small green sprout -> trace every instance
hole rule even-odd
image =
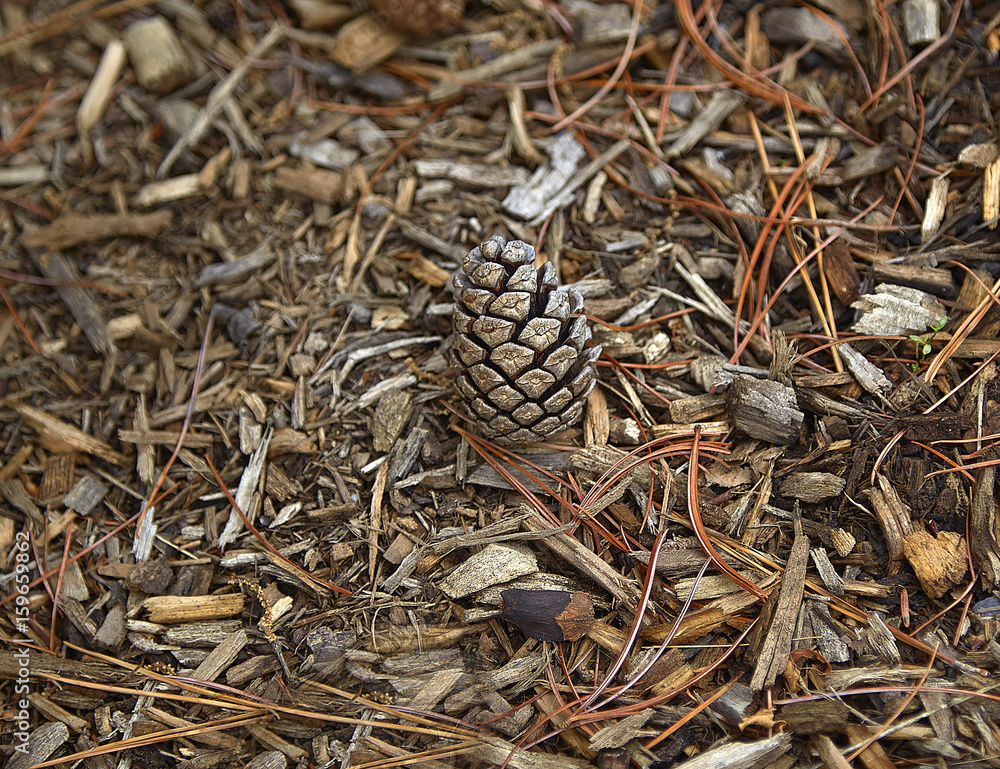
[[[917,362],[913,366],[914,370],[918,369],[920,360],[921,361],[932,352],[932,347],[928,338],[922,335],[912,334],[908,338],[915,343],[916,347]],[[928,325],[930,330],[935,333],[941,331],[945,326],[949,320],[946,314],[940,317],[937,321]]]

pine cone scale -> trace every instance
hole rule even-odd
[[[469,253],[463,262],[463,271],[453,278],[455,293],[453,357],[460,372],[455,383],[483,435],[504,444],[528,443],[543,440],[574,423],[582,414],[583,402],[595,385],[594,364],[601,348],[584,349],[591,333],[584,316],[571,317],[582,309],[582,298],[577,291],[559,288],[554,269],[548,262],[534,269],[534,248],[520,241],[507,241],[499,236],[487,240]]]

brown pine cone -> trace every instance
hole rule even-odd
[[[369,0],[370,7],[384,22],[402,31],[421,37],[426,37],[442,31],[458,23],[464,14],[466,0]]]
[[[524,242],[492,236],[464,258],[463,270],[452,279],[455,292],[453,356],[460,372],[455,384],[465,399],[482,435],[506,446],[545,440],[579,420],[586,398],[595,386],[594,362],[601,352],[600,347],[584,349],[591,335],[585,316],[570,317],[583,309],[583,297],[574,289],[561,289],[551,263],[534,268],[535,249]]]

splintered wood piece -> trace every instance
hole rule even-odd
[[[449,282],[451,275],[447,271],[423,255],[418,253],[410,261],[408,271],[418,280],[430,286],[437,288],[442,288]]]
[[[89,474],[84,474],[77,482],[63,500],[64,506],[82,515],[86,516],[101,503],[108,491],[108,487]]]
[[[276,169],[272,184],[278,189],[309,198],[313,200],[332,205],[342,200],[344,186],[343,175],[339,172],[322,168],[317,168],[310,165],[304,165],[297,168],[281,166]]]
[[[244,769],[286,769],[288,765],[288,760],[284,754],[277,750],[272,750],[261,753],[257,755],[245,764]]]
[[[78,284],[82,282],[82,278],[76,266],[59,252],[29,249],[32,259],[43,276],[60,282],[55,289],[60,298],[70,311],[73,317],[80,326],[95,352],[106,358],[114,354],[115,347],[102,312],[98,306],[90,289]]]
[[[84,719],[80,718],[53,702],[47,697],[37,692],[30,692],[27,697],[31,704],[35,708],[51,722],[59,721],[65,724],[74,732],[78,733],[90,728],[89,723]]]
[[[674,643],[686,643],[693,642],[725,623],[732,624],[735,618],[761,601],[757,596],[744,590],[741,590],[710,602],[701,608],[690,612],[685,616],[674,638]],[[653,643],[661,643],[673,629],[673,622],[649,626],[640,631],[640,637]],[[775,582],[775,578],[770,577],[758,585],[765,589]]]
[[[95,635],[94,642],[108,650],[117,650],[125,640],[127,636],[127,629],[125,619],[125,609],[122,605],[112,606],[107,613],[103,622]]]
[[[249,638],[243,629],[239,629],[214,648],[196,669],[192,675],[193,678],[204,681],[213,681],[221,674],[226,671],[249,642]]]
[[[62,216],[53,222],[23,236],[22,243],[27,246],[63,249],[82,243],[124,236],[157,237],[172,221],[173,213],[166,209],[146,214],[97,214],[84,216],[71,214]]]
[[[715,91],[707,104],[665,151],[664,157],[669,160],[686,154],[696,146],[699,142],[718,128],[726,118],[746,103],[748,95],[740,91],[723,88]]]
[[[189,596],[153,596],[146,599],[143,604],[149,616],[149,621],[160,624],[178,624],[231,617],[241,614],[244,606],[244,596],[240,593],[232,594]]]
[[[837,346],[839,350],[847,368],[859,384],[867,391],[876,396],[881,396],[892,387],[892,383],[879,368],[869,361],[866,357],[856,350],[849,344],[845,342]]]
[[[49,454],[45,459],[43,465],[43,474],[37,495],[39,500],[47,502],[67,493],[73,484],[75,457],[72,453],[64,454]],[[0,483],[7,479],[0,477]]]
[[[560,37],[519,47],[498,56],[480,65],[448,75],[429,91],[427,98],[432,102],[447,99],[460,93],[472,82],[483,80],[494,80],[505,74],[529,65],[539,59],[546,59],[564,43]]]
[[[704,422],[725,414],[726,397],[721,394],[704,394],[672,400],[669,407],[670,417],[675,423],[688,424]]]
[[[418,175],[424,178],[444,178],[464,184],[482,188],[503,188],[525,184],[528,180],[528,170],[521,166],[510,166],[506,167],[473,163],[463,160],[442,160],[428,159],[414,161],[414,167]],[[575,163],[568,171],[575,170]],[[585,155],[581,146],[581,158]]]
[[[593,764],[589,760],[525,750],[512,743],[497,737],[483,735],[478,740],[477,747],[468,756],[476,766],[506,765],[512,769],[593,769]]]
[[[726,404],[729,415],[736,427],[752,437],[779,445],[790,445],[796,443],[805,414],[797,408],[795,392],[791,387],[772,380],[760,380],[744,374],[737,374],[727,391]]]
[[[453,600],[482,590],[493,585],[500,584],[534,572],[538,570],[537,559],[529,549],[521,545],[491,544],[479,552],[471,556],[443,580],[439,584],[440,589]]]
[[[857,539],[843,528],[831,529],[830,536],[833,544],[839,555],[843,558],[850,554],[857,543]]]
[[[768,738],[750,742],[740,742],[724,743],[704,751],[693,758],[674,764],[675,769],[716,769],[720,767],[739,767],[776,766],[780,759],[792,748],[792,734],[783,733]]]
[[[351,3],[340,0],[290,0],[290,5],[299,17],[302,29],[308,30],[327,29],[333,29],[355,16],[356,13]]]
[[[79,452],[98,457],[119,466],[125,465],[125,457],[111,448],[109,444],[83,432],[74,426],[31,406],[7,402],[9,406],[15,410],[25,421],[29,427],[38,432],[41,445],[53,452],[62,453]]]
[[[843,478],[829,473],[817,472],[791,473],[781,484],[781,494],[808,503],[817,503],[838,495],[842,492],[847,482]]]
[[[524,526],[528,531],[552,533],[541,540],[556,558],[566,563],[568,567],[578,570],[625,605],[631,607],[636,606],[638,599],[638,588],[631,580],[624,577],[579,540],[564,531],[553,530],[550,524],[533,509],[525,507],[528,516],[524,521]]]
[[[932,599],[940,598],[963,578],[967,570],[964,537],[953,531],[939,531],[936,536],[920,528],[903,538],[903,553],[913,569],[925,593]]]
[[[805,8],[778,7],[770,9],[762,14],[761,27],[772,43],[798,45],[810,43],[823,55],[837,61],[846,61],[845,41],[850,39],[847,32],[842,25],[829,19],[825,19]]]
[[[925,265],[898,264],[879,261],[873,264],[873,273],[877,281],[906,286],[946,298],[952,297],[957,293],[951,272],[947,269]]]
[[[842,176],[845,182],[849,182],[875,175],[891,169],[895,165],[897,152],[895,140],[884,142],[878,145],[857,150],[854,155],[845,162],[842,171]],[[803,12],[811,16],[806,9],[795,9]]]
[[[878,336],[905,336],[912,333],[922,333],[932,325],[937,325],[942,318],[947,316],[944,304],[920,290],[900,285],[881,284],[875,287],[875,293],[862,295],[851,307],[862,311],[862,316],[852,327],[859,334]]]
[[[823,250],[823,268],[829,285],[839,301],[845,305],[849,305],[858,298],[861,283],[857,268],[848,249],[841,239],[835,239]]]
[[[898,562],[903,558],[903,539],[913,532],[909,511],[885,476],[879,473],[877,477],[879,488],[868,489],[868,495],[874,509],[875,516],[879,522],[890,560]],[[890,568],[890,573],[898,572],[898,563]]]
[[[375,13],[369,12],[355,18],[343,25],[338,32],[330,55],[338,64],[357,73],[363,73],[392,56],[402,46],[406,39],[403,33],[385,24]]]
[[[409,390],[391,390],[381,397],[377,405],[372,420],[372,430],[375,450],[379,452],[388,452],[396,442],[413,413],[412,396]]]
[[[235,540],[244,531],[244,522],[237,509],[237,506],[252,524],[256,516],[260,503],[258,491],[265,468],[267,455],[273,432],[269,426],[243,472],[235,497],[236,506],[232,507],[226,526],[219,536],[219,547],[224,550],[227,545]]]
[[[996,160],[1000,154],[1000,146],[995,142],[987,142],[968,145],[963,147],[960,151],[958,157],[958,162],[965,166],[981,170],[984,169]]]
[[[867,769],[895,769],[896,764],[877,740],[870,744],[859,754],[858,758]],[[878,733],[875,729],[859,724],[847,723],[845,727],[846,734],[852,745],[858,745],[867,743]]]
[[[997,539],[998,523],[994,501],[995,466],[989,465],[979,469],[973,494],[970,512],[969,525],[970,545],[971,555],[977,571],[986,588],[991,590],[1000,583],[1000,544]]]
[[[199,174],[188,174],[146,184],[138,192],[133,200],[133,205],[139,208],[146,208],[165,203],[181,200],[201,194],[204,190],[203,182]]]
[[[104,114],[114,94],[114,85],[118,78],[125,61],[125,48],[120,40],[111,39],[107,44],[97,69],[77,112],[76,123],[85,164],[92,164],[94,157],[94,150],[91,141],[91,131]]]
[[[802,532],[800,519],[796,519],[794,540],[778,590],[772,592],[767,600],[758,625],[752,634],[749,646],[748,658],[757,661],[750,685],[754,692],[773,685],[788,663],[796,621],[802,601],[809,553],[809,540]]]
[[[709,708],[720,716],[728,723],[734,726],[741,726],[756,708],[754,692],[745,684],[735,681],[727,688],[723,694],[712,702]]]
[[[45,723],[31,729],[24,751],[18,748],[6,764],[6,769],[24,769],[45,762],[52,754],[69,740],[69,729],[65,723],[57,721]]]
[[[906,0],[903,4],[903,17],[907,42],[911,46],[915,46],[935,42],[940,36],[940,9],[937,0]]]
[[[171,25],[164,17],[157,15],[150,18],[135,22],[128,26],[123,35],[123,40],[140,86],[148,91],[162,95],[166,94],[191,81],[196,75],[192,58],[182,45]]]
[[[548,201],[561,193],[570,179],[586,156],[584,148],[570,132],[562,132],[547,150],[548,160],[538,167],[530,179],[520,181],[510,190],[503,203],[504,208],[510,213],[523,219],[531,219],[537,216],[544,210]]]
[[[997,218],[1000,214],[1000,158],[989,164],[984,170],[982,206],[983,210],[982,218],[991,230],[997,228]]]
[[[812,559],[825,586],[834,594],[842,597],[845,593],[843,578],[837,573],[824,548],[816,548],[811,551]]]
[[[844,702],[838,698],[813,702],[791,703],[780,708],[779,713],[781,720],[785,721],[792,732],[799,734],[812,734],[824,732],[838,733],[844,729],[847,724],[850,712]]]
[[[947,197],[950,182],[947,176],[942,175],[933,180],[925,204],[924,216],[921,225],[921,244],[927,243],[936,235],[944,216]]]

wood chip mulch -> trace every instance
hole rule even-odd
[[[0,753],[8,769],[51,766],[103,768],[459,767],[568,768],[994,766],[1000,758],[1000,711],[993,677],[1000,668],[1000,532],[995,495],[1000,429],[1000,143],[1000,1],[606,3],[587,0],[246,0],[0,0]],[[582,422],[538,445],[497,446],[480,438],[454,385],[451,279],[468,251],[495,234],[531,243],[563,283],[580,291],[601,356]]]

